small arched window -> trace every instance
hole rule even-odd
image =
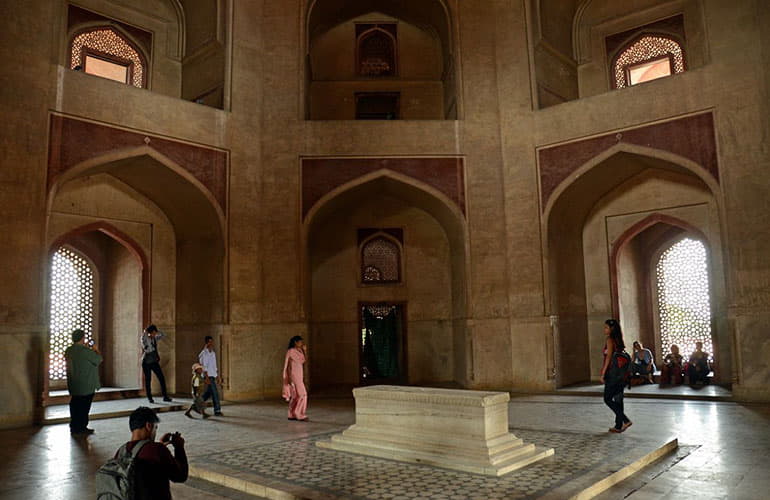
[[[70,68],[142,88],[145,87],[146,77],[146,67],[145,60],[140,51],[124,36],[116,30],[110,27],[99,27],[82,31],[74,36],[71,43],[70,60]]]
[[[49,380],[66,380],[66,363],[63,353],[72,342],[71,334],[74,329],[82,329],[86,334],[86,339],[91,339],[93,334],[95,289],[95,272],[90,262],[70,248],[63,246],[54,253],[51,263],[51,287],[50,332],[49,347],[50,351],[49,366]]]
[[[376,236],[363,244],[361,251],[361,282],[365,284],[388,283],[397,283],[401,281],[400,264],[400,249],[398,244],[383,236]]]
[[[684,52],[681,44],[673,38],[662,34],[649,34],[636,38],[622,48],[615,57],[613,63],[613,82],[615,88],[622,88],[683,72],[685,71],[685,61]]]
[[[373,77],[396,76],[396,40],[393,34],[380,27],[374,27],[365,31],[358,36],[357,46],[358,62],[358,74],[361,76]],[[387,25],[391,30],[395,31],[395,25]]]

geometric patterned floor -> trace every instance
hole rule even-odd
[[[492,477],[443,469],[421,464],[406,463],[319,448],[315,445],[315,441],[328,439],[333,433],[195,457],[196,466],[228,470],[239,476],[245,473],[254,477],[267,479],[272,483],[284,483],[317,493],[319,498],[384,499],[392,500],[431,499],[531,499],[538,498],[579,478],[592,471],[601,470],[614,471],[628,464],[628,454],[642,456],[659,444],[632,439],[617,439],[621,436],[605,433],[594,434],[517,429],[510,431],[528,443],[556,450],[554,455],[538,462],[500,477]],[[679,461],[690,452],[681,448],[677,454]]]

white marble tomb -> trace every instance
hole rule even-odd
[[[510,398],[509,393],[381,385],[354,389],[356,423],[328,440],[316,442],[319,447],[413,463],[419,463],[492,476],[500,476],[554,454],[553,448],[542,448],[532,444],[527,444],[508,431],[508,403]]]

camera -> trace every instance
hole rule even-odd
[[[181,435],[179,431],[169,434],[167,440],[163,441],[163,444],[167,444],[171,443],[172,445]]]

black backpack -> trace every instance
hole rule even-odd
[[[141,440],[135,444],[131,452],[128,452],[125,443],[119,450],[115,457],[111,459],[98,469],[96,476],[96,496],[97,500],[133,500],[135,496],[134,485],[135,487],[135,472],[136,458],[145,444],[149,442],[148,440]]]
[[[605,383],[612,385],[628,385],[630,388],[631,361],[631,357],[626,351],[614,351],[611,355],[609,366],[605,374]]]

